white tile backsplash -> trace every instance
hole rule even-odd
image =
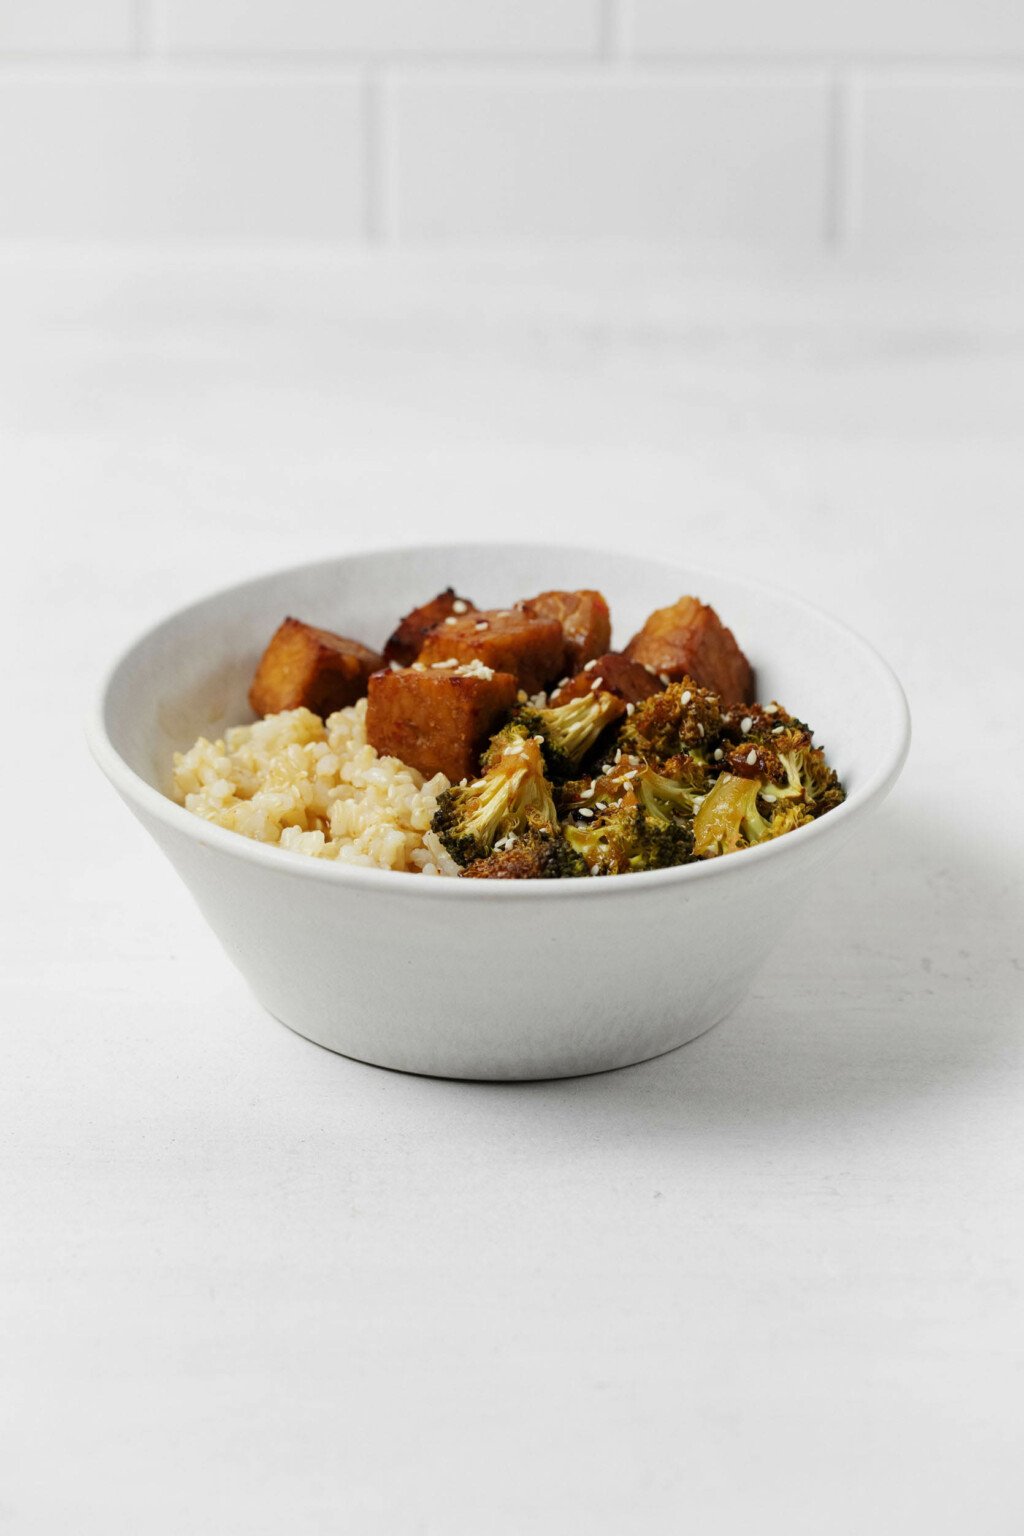
[[[596,53],[600,36],[601,0],[287,0],[164,0],[155,0],[158,40],[171,51],[290,54],[328,51],[396,56],[419,55],[583,55]]]
[[[842,6],[813,0],[719,0],[405,0],[0,0],[0,237],[329,239],[399,243],[741,240],[841,244],[859,236],[906,242],[1014,238],[1024,233],[1020,188],[1024,137],[1024,0],[866,0]]]
[[[0,236],[142,239],[179,238],[267,239],[346,238],[361,233],[364,201],[361,86],[357,77],[186,75],[113,73],[93,78],[64,74],[7,74],[0,86]]]
[[[416,240],[650,239],[745,236],[814,241],[820,239],[826,165],[829,93],[823,77],[752,79],[743,77],[617,78],[558,71],[537,79],[504,72],[398,77],[387,94],[392,182],[388,210],[396,236]]]
[[[633,49],[641,56],[685,55],[689,54],[769,57],[778,55],[881,56],[887,55],[928,57],[956,55],[997,57],[1024,49],[1024,6],[1017,0],[859,0],[855,3],[817,0],[722,0],[628,0],[628,36]]]
[[[997,240],[1024,236],[1024,77],[981,74],[920,79],[900,73],[866,80],[859,86],[859,114],[863,127],[863,156],[857,228],[866,239],[890,241],[949,239]]]
[[[134,46],[135,30],[135,0],[0,0],[0,55],[31,53],[61,54],[96,53],[129,53]]]

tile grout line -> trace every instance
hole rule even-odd
[[[585,56],[556,54],[526,58],[484,54],[477,56],[382,56],[342,51],[283,54],[241,51],[166,49],[160,5],[149,0],[136,0],[130,53],[117,49],[85,53],[55,49],[0,50],[0,73],[28,79],[33,70],[65,70],[82,75],[140,59],[183,76],[191,70],[212,71],[238,77],[249,73],[269,78],[279,75],[326,76],[365,69],[396,70],[425,79],[446,74],[498,73],[509,79],[562,74],[568,78],[597,81],[608,76],[608,64],[623,66],[640,82],[690,82],[696,79],[809,76],[825,67],[857,74],[863,70],[908,84],[939,81],[990,83],[993,77],[1005,78],[1016,84],[1024,82],[1024,58],[870,59],[789,54],[695,54],[658,58],[632,51],[627,12],[615,9],[623,24],[612,37],[601,34],[598,46],[612,50]]]

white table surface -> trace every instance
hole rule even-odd
[[[0,1091],[0,1531],[16,1533],[438,1533],[574,1532],[1015,1533],[1021,1529],[1022,1233],[1021,511],[1024,506],[1024,300],[1013,262],[798,266],[715,257],[424,258],[42,251],[0,255],[0,481],[8,715]],[[749,998],[722,1027],[669,1057],[606,1077],[529,1086],[462,1085],[387,1074],[314,1048],[261,1013],[161,858],[87,759],[78,722],[99,669],[136,629],[193,595],[284,562],[389,542],[521,533],[643,548],[755,573],[811,595],[871,637],[902,675],[916,720],[913,756],[890,802],[797,919],[778,911],[778,951]]]

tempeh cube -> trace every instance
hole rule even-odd
[[[515,610],[489,610],[444,621],[427,634],[418,659],[429,666],[453,659],[460,664],[477,660],[496,671],[514,674],[519,686],[531,695],[544,688],[560,675],[564,652],[564,640],[561,626],[556,620],[533,618]]]
[[[366,693],[368,677],[382,664],[380,656],[358,642],[288,617],[278,628],[262,656],[249,691],[249,703],[258,714],[267,715],[304,706],[322,716],[354,703]]]
[[[684,596],[673,606],[654,611],[624,650],[626,655],[676,682],[687,675],[702,686],[717,692],[724,706],[751,701],[754,696],[754,680],[751,668],[730,630],[722,624],[714,609],[692,596]]]
[[[449,617],[475,612],[475,605],[469,600],[458,596],[451,586],[434,598],[405,615],[386,643],[383,653],[385,662],[407,666],[417,659],[426,633]]]
[[[376,672],[369,680],[367,738],[379,753],[395,756],[428,777],[440,771],[453,782],[478,774],[481,751],[515,705],[518,682],[512,674],[501,672],[468,674],[451,668],[419,667]]]
[[[551,696],[551,706],[559,706],[590,691],[607,691],[629,703],[636,704],[662,689],[664,685],[647,667],[619,653],[608,652],[590,662]]]
[[[609,607],[602,593],[591,588],[573,591],[547,591],[520,604],[522,611],[531,617],[556,620],[561,625],[565,647],[561,674],[574,675],[588,661],[608,651],[611,637],[611,625]]]

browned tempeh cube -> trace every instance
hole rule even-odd
[[[265,715],[304,706],[323,716],[353,703],[365,694],[369,675],[381,665],[381,657],[360,643],[287,617],[275,632],[260,661],[249,692],[249,700],[255,712]]]
[[[477,659],[497,671],[512,673],[526,692],[533,694],[559,677],[564,653],[564,640],[560,623],[551,619],[535,619],[514,610],[490,610],[444,621],[426,636],[419,659],[429,666],[453,658],[461,664]]]
[[[683,596],[674,606],[654,611],[626,647],[625,655],[676,681],[688,675],[701,685],[718,693],[724,705],[751,701],[754,696],[754,680],[751,668],[730,630],[723,625],[713,609],[691,596]]]
[[[632,661],[620,653],[608,652],[588,664],[553,694],[550,703],[554,706],[561,705],[590,691],[607,691],[629,703],[638,703],[664,687],[660,680],[639,662]]]
[[[556,620],[562,626],[565,648],[562,672],[570,676],[578,672],[586,662],[607,652],[611,636],[611,624],[608,604],[600,591],[583,589],[576,591],[547,591],[520,604],[522,611],[532,617]]]
[[[383,653],[384,660],[406,666],[417,660],[425,635],[450,615],[458,616],[475,611],[475,605],[469,600],[458,596],[451,586],[430,601],[414,609],[403,618],[386,643]]]
[[[368,681],[367,738],[379,753],[396,756],[428,777],[441,771],[453,782],[478,775],[481,751],[515,705],[518,684],[514,675],[496,671],[489,677],[467,676],[450,669],[418,668],[376,672]]]

